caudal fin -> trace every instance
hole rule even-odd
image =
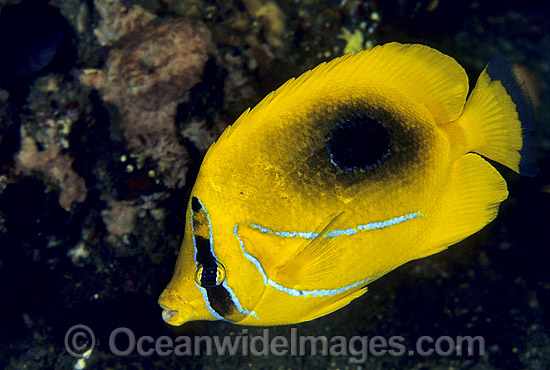
[[[467,102],[459,122],[463,129],[466,139],[468,151],[474,152],[500,163],[523,175],[535,175],[536,169],[533,140],[533,132],[535,123],[534,110],[526,89],[514,73],[512,66],[505,58],[499,57],[493,59],[481,74]]]

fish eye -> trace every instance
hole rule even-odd
[[[220,262],[216,260],[212,260],[207,262],[203,264],[198,264],[195,274],[195,280],[198,285],[204,288],[210,288],[218,286],[222,284],[225,279],[226,273],[225,268]]]

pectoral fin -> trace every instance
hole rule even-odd
[[[342,224],[344,220],[344,212],[336,215],[331,215],[328,222],[324,228],[314,233],[318,234],[313,239],[304,241],[304,246],[300,248],[288,259],[286,263],[280,265],[273,269],[271,279],[282,285],[290,287],[294,287],[298,285],[310,285],[316,281],[320,280],[322,276],[333,271],[341,255],[340,247],[343,244],[338,242],[338,237],[342,235],[337,232],[342,230]]]

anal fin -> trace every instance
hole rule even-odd
[[[320,306],[319,310],[318,310],[313,313],[309,317],[304,320],[305,321],[311,320],[331,313],[347,305],[367,292],[367,288],[366,286],[359,289],[352,291],[352,293],[343,296],[337,300],[331,303],[326,306]]]

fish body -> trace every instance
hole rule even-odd
[[[159,299],[165,321],[173,326],[196,320],[225,320],[244,325],[278,325],[308,321],[335,311],[366,292],[368,284],[403,264],[438,252],[478,231],[496,217],[499,205],[508,195],[506,182],[485,157],[500,163],[517,172],[525,173],[531,170],[526,131],[533,120],[530,103],[505,60],[497,59],[483,71],[468,99],[468,79],[464,70],[454,59],[426,46],[391,43],[338,58],[290,80],[227,128],[205,157],[192,192],[188,208],[184,238],[173,278]]]

